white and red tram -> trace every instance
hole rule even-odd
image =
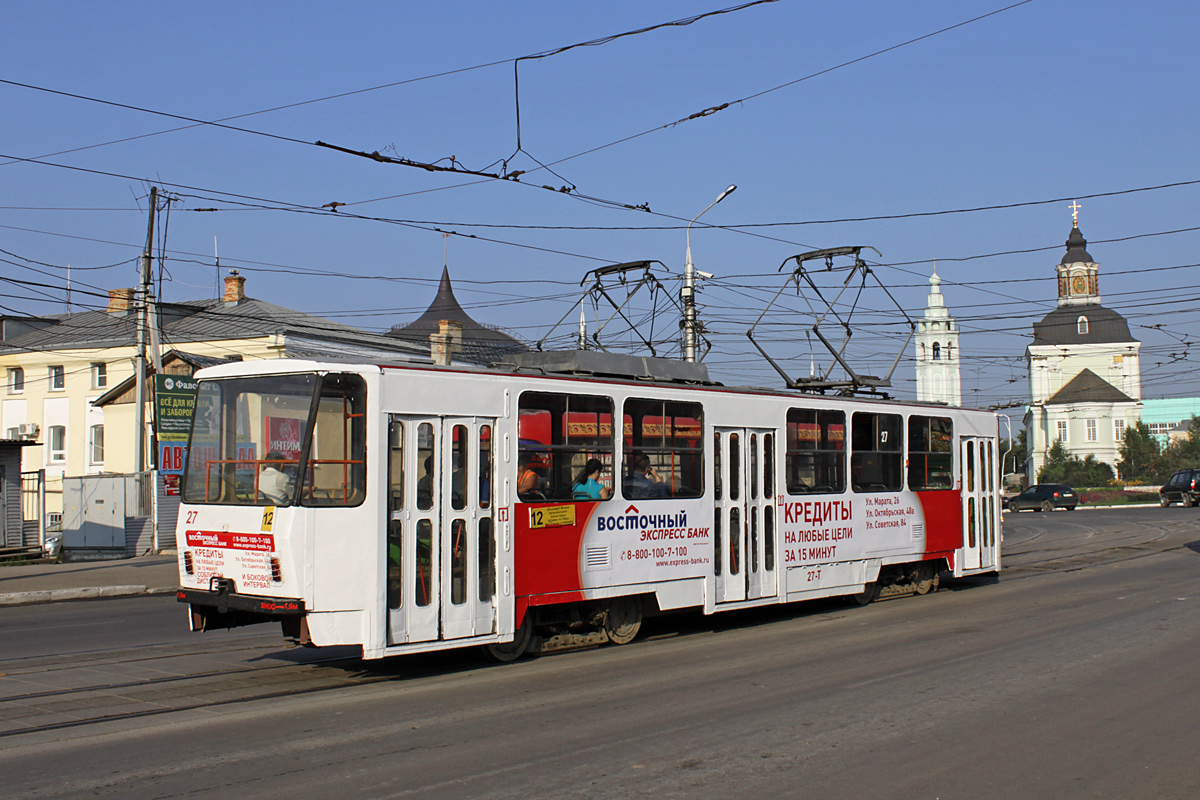
[[[201,370],[177,531],[182,602],[189,603],[194,631],[279,620],[286,636],[312,645],[360,644],[365,658],[482,644],[497,658],[512,659],[551,636],[589,636],[621,643],[634,637],[644,614],[675,609],[723,610],[841,595],[867,602],[882,592],[925,593],[945,570],[957,576],[1000,570],[997,416],[993,413],[930,405],[642,380],[497,369],[280,360],[225,364]],[[593,458],[602,464],[602,500],[575,481]]]

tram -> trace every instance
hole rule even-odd
[[[193,631],[279,621],[285,636],[310,646],[360,645],[364,659],[476,645],[502,661],[570,640],[629,642],[647,615],[689,608],[708,613],[843,595],[863,604],[888,593],[925,594],[946,572],[959,576],[1000,570],[997,415],[938,405],[727,387],[709,382],[701,364],[616,356],[581,351],[564,359],[491,367],[286,360],[231,363],[201,369],[178,520],[179,600],[189,606]]]

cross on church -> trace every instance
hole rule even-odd
[[[1072,204],[1069,206],[1073,211],[1073,225],[1077,228],[1078,216],[1078,211],[1082,206],[1073,200]]]

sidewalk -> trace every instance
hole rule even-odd
[[[0,606],[146,594],[174,593],[178,586],[178,563],[175,555],[158,555],[115,560],[67,562],[59,564],[44,562],[6,566],[0,564]]]

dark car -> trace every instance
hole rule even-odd
[[[1047,484],[1036,484],[1008,500],[1007,508],[1012,511],[1019,511],[1027,509],[1035,510],[1050,511],[1056,508],[1063,508],[1074,511],[1081,500],[1071,487],[1065,484]]]
[[[1180,503],[1185,507],[1191,507],[1197,505],[1200,500],[1200,469],[1193,468],[1178,471],[1159,489],[1160,505],[1165,507],[1173,503]]]

